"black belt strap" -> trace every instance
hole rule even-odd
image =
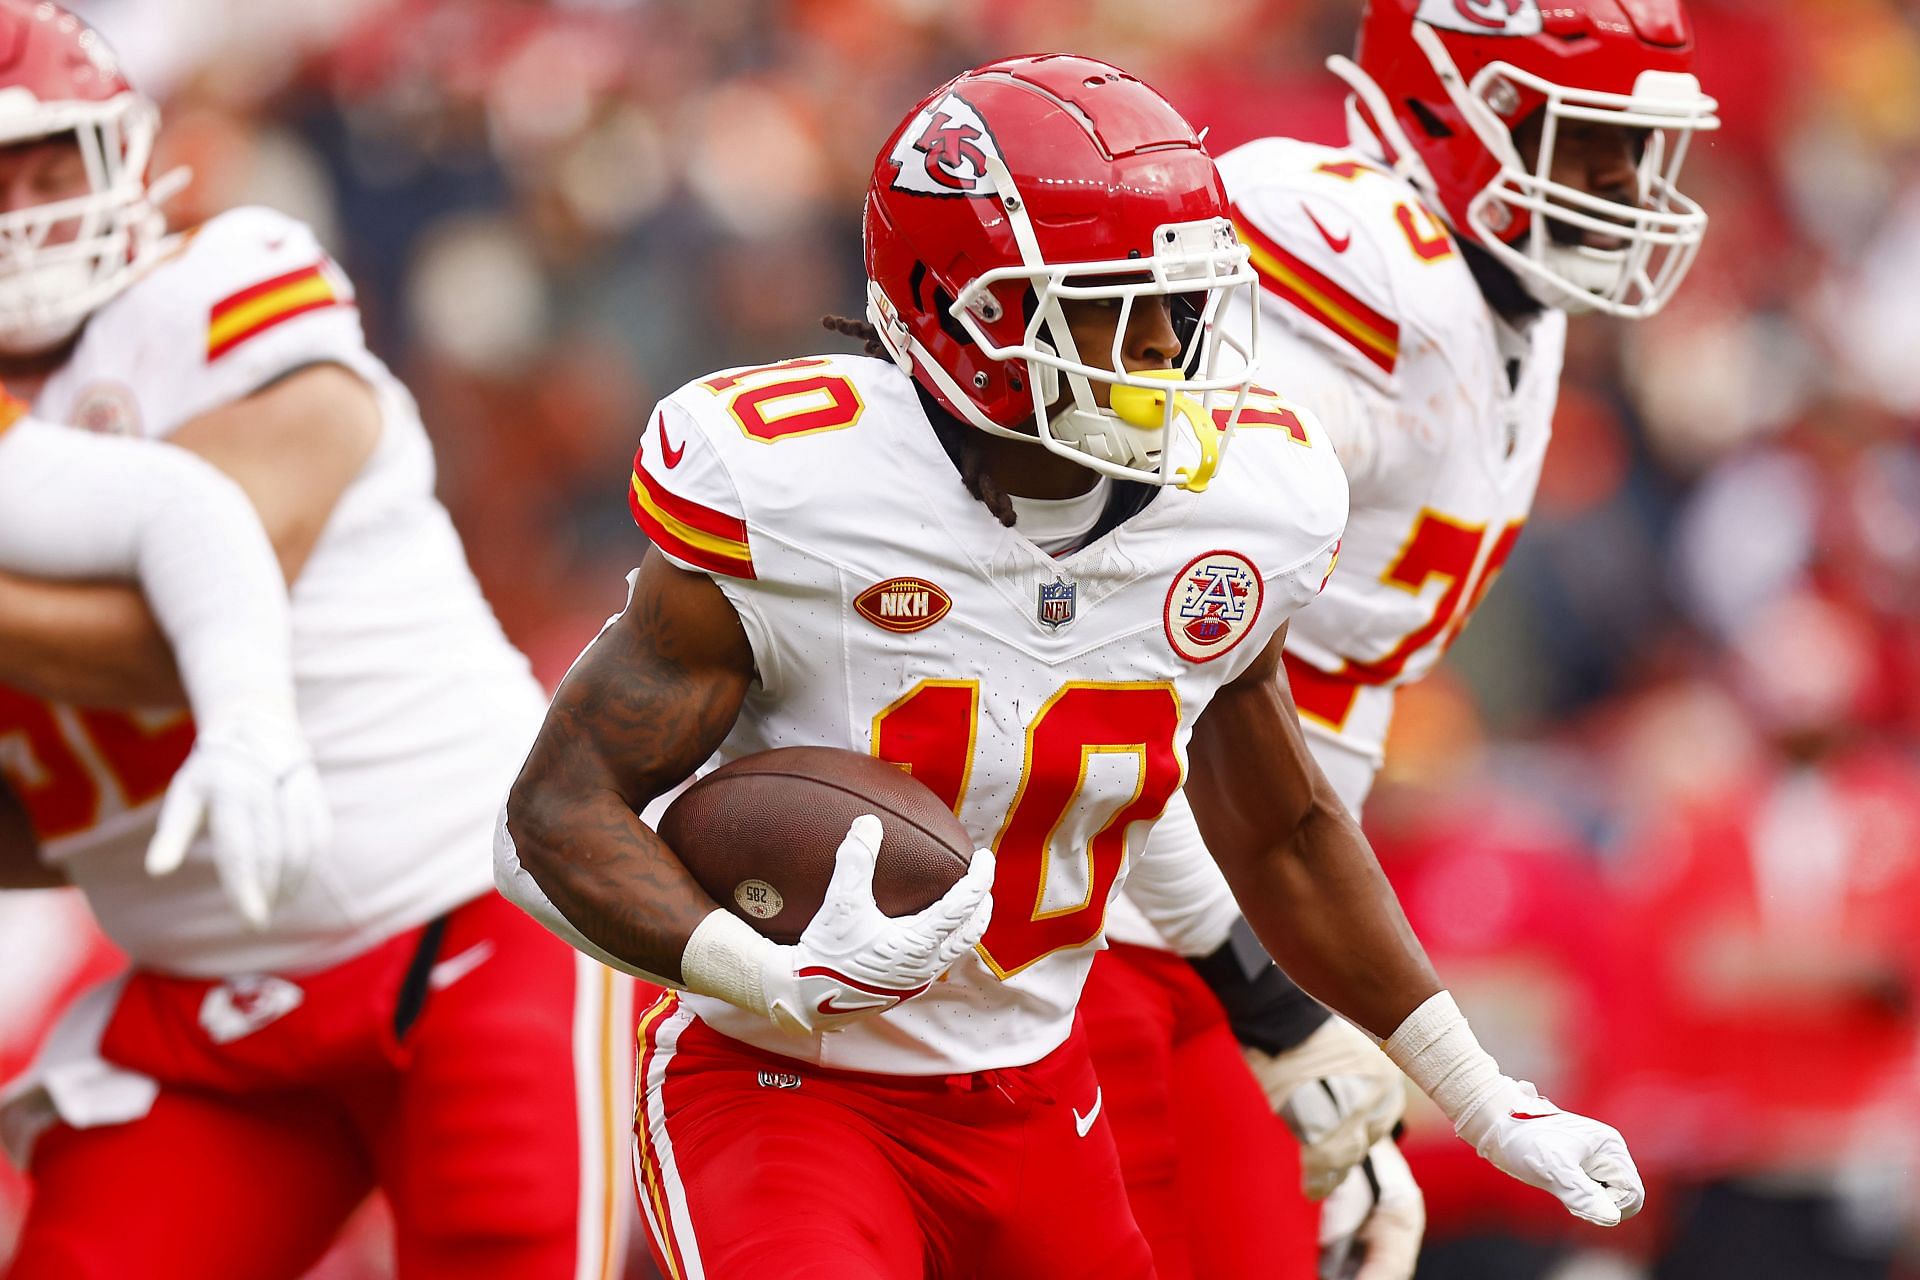
[[[429,922],[423,929],[399,990],[393,1021],[393,1034],[396,1042],[403,1041],[423,1010],[429,991],[431,972],[439,957],[449,918],[444,914]]]

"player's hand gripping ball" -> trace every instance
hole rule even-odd
[[[980,940],[991,919],[994,864],[991,852],[971,849],[970,836],[934,794],[895,767],[859,754],[829,748],[787,748],[734,761],[687,790],[663,815],[658,830],[707,892],[765,936],[742,1002],[792,1034],[820,1034],[880,1014],[924,992]]]
[[[974,840],[936,794],[901,768],[867,755],[829,747],[800,746],[777,749],[734,760],[702,778],[674,801],[659,823],[658,832],[708,894],[776,943],[796,944],[822,905],[836,866],[836,853],[857,816],[878,816],[882,835],[872,879],[873,897],[881,913],[892,918],[912,915],[936,903],[966,873],[974,855]]]

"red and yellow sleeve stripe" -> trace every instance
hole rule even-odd
[[[635,456],[629,494],[629,507],[637,524],[656,546],[684,562],[708,571],[749,580],[756,578],[745,521],[674,494],[659,483],[644,467],[644,443]]]
[[[324,308],[353,305],[351,298],[335,285],[324,263],[318,263],[254,284],[213,305],[210,315],[207,348],[207,362],[214,362],[251,339],[295,317]]]
[[[1399,354],[1399,324],[1366,304],[1257,229],[1236,207],[1232,217],[1243,242],[1249,246],[1252,264],[1266,289],[1339,337],[1384,372],[1392,374]]]

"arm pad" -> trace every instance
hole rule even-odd
[[[41,578],[136,578],[173,650],[194,714],[207,726],[266,711],[293,717],[289,605],[279,565],[252,506],[237,484],[187,451],[160,443],[107,438],[28,419],[0,438],[0,568]]]

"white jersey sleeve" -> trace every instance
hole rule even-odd
[[[0,435],[0,569],[51,578],[127,577],[137,579],[170,642],[195,714],[206,724],[218,724],[261,704],[293,709],[288,603],[278,562],[245,494],[224,475],[185,451],[155,443],[106,439],[27,419]]]
[[[688,390],[659,403],[637,447],[628,492],[629,509],[637,525],[656,549],[679,568],[709,575],[736,610],[753,653],[759,687],[770,694],[782,686],[781,650],[763,609],[764,593],[744,586],[760,578],[743,500],[722,458],[688,404]]]
[[[139,398],[137,427],[143,434],[162,436],[208,410],[240,400],[300,368],[319,363],[338,363],[372,379],[380,367],[366,349],[353,287],[305,224],[270,209],[250,207],[223,213],[195,231],[180,236],[171,254],[151,271],[153,287],[134,287],[89,322],[88,344],[144,349],[152,362],[126,381]],[[83,396],[77,415],[79,425],[120,429],[122,424],[87,421],[88,414],[116,407],[87,404]]]

